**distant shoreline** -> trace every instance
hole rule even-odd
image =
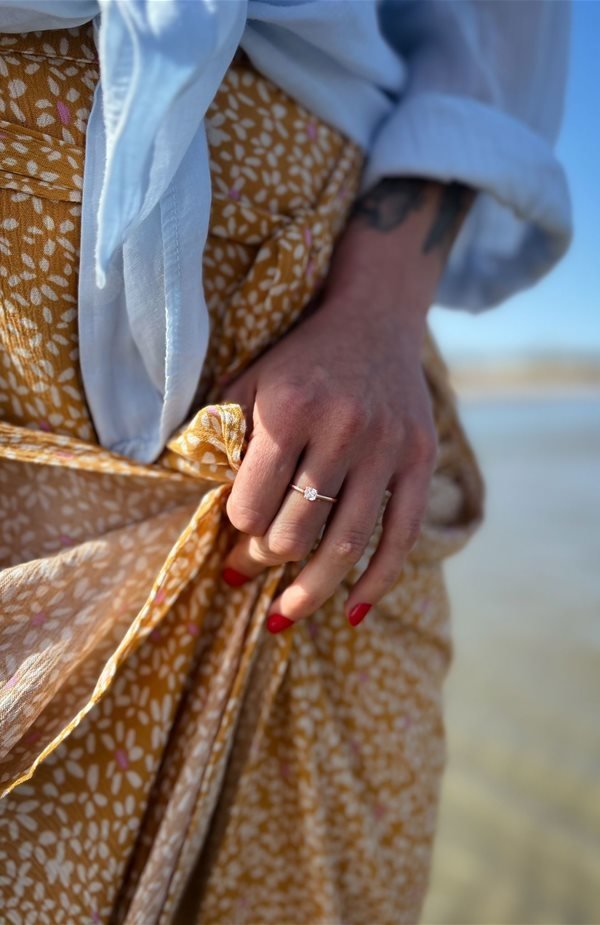
[[[473,402],[481,400],[532,400],[547,401],[600,399],[600,386],[594,385],[575,385],[567,387],[557,384],[546,386],[522,385],[503,383],[492,385],[485,383],[464,385],[453,382],[453,387],[460,400]]]
[[[458,395],[464,399],[493,398],[557,399],[564,398],[600,398],[600,364],[593,362],[587,363],[545,359],[528,361],[500,362],[483,365],[478,363],[450,363],[451,382]]]

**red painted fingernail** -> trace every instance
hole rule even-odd
[[[251,579],[247,576],[230,567],[225,567],[222,571],[222,577],[225,582],[232,587],[240,587]]]
[[[267,628],[272,634],[278,633],[292,626],[294,622],[281,614],[273,613],[267,618]]]
[[[368,603],[359,603],[352,608],[348,616],[349,623],[353,626],[359,625],[371,608],[372,605]]]

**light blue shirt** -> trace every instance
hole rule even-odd
[[[80,357],[87,400],[102,445],[145,462],[153,461],[188,413],[200,375],[208,341],[208,318],[201,277],[210,206],[210,177],[203,117],[240,43],[259,70],[309,109],[362,145],[367,155],[363,192],[386,176],[416,176],[465,182],[480,192],[453,248],[438,292],[439,303],[476,311],[495,304],[544,275],[566,251],[571,237],[571,210],[565,175],[553,152],[561,118],[565,87],[570,9],[563,0],[486,0],[361,0],[0,0],[0,31],[17,31],[74,26],[94,19],[102,74],[88,124],[84,179],[79,294]]]

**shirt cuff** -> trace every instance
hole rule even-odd
[[[526,125],[503,111],[470,98],[428,92],[411,95],[401,102],[380,128],[371,147],[362,182],[362,193],[366,192],[385,176],[424,177],[444,182],[459,181],[480,192],[453,246],[437,295],[438,304],[478,311],[497,304],[545,275],[567,251],[572,235],[571,203],[564,170],[556,158],[549,142]]]

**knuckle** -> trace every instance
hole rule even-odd
[[[365,550],[369,539],[369,535],[367,531],[359,530],[354,530],[345,534],[345,535],[334,542],[332,552],[335,559],[341,563],[350,566],[355,565],[361,558]]]
[[[310,550],[310,545],[307,540],[297,533],[289,532],[279,532],[269,539],[268,546],[271,553],[279,560],[286,562],[294,562],[302,560]]]
[[[304,416],[309,412],[313,405],[313,391],[309,383],[305,382],[292,381],[288,381],[281,386],[278,396],[278,405],[286,419],[289,419],[290,414],[300,417]]]
[[[412,429],[411,439],[414,458],[416,462],[422,465],[431,466],[433,465],[437,456],[437,441],[435,431],[432,429],[418,425]]]
[[[265,520],[264,514],[236,498],[231,494],[228,500],[226,508],[228,517],[233,526],[240,532],[255,536],[262,536],[265,532],[268,526]]]
[[[283,562],[298,562],[309,554],[314,540],[300,524],[294,523],[284,524],[278,524],[276,528],[269,532],[267,539],[267,544],[272,554]]]
[[[357,398],[351,397],[339,400],[335,409],[336,428],[343,442],[345,442],[357,436],[364,428],[369,416],[366,406],[363,401]]]
[[[261,539],[256,541],[252,541],[249,547],[249,556],[258,565],[267,567],[268,566],[277,564],[278,561],[270,549],[267,548],[263,540]]]
[[[421,530],[421,518],[415,515],[408,520],[405,526],[404,535],[404,548],[406,552],[412,550],[419,538]]]
[[[379,592],[381,596],[391,589],[397,581],[401,573],[403,562],[402,558],[400,558],[392,565],[385,566],[378,577]]]

